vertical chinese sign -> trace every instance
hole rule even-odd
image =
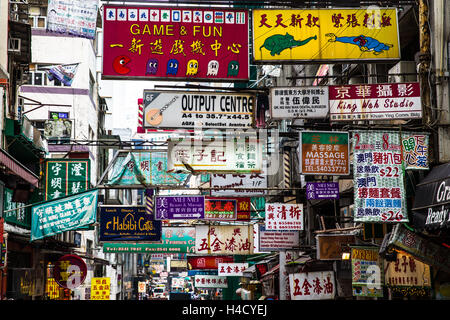
[[[109,276],[104,278],[92,278],[91,281],[91,300],[110,300],[110,280]]]
[[[304,131],[300,133],[300,161],[301,173],[305,175],[348,175],[350,172],[349,149],[349,137],[348,132],[337,132],[331,131],[327,132],[315,131]]]
[[[248,81],[249,77],[248,10],[242,9],[216,8],[195,8],[189,7],[181,8],[114,6],[105,5],[104,10],[104,50],[102,74],[104,78],[119,78],[177,80],[184,79],[191,81],[213,81],[218,80],[241,81]]]
[[[45,187],[45,200],[50,200],[55,199],[69,195],[76,194],[88,190],[90,187],[90,159],[83,160],[79,159],[65,159],[63,160],[59,159],[57,160],[46,160],[45,170],[46,174]]]
[[[365,222],[408,222],[404,181],[404,169],[402,163],[401,141],[399,132],[371,131],[361,131],[353,133],[353,159],[354,181],[354,196],[355,212],[354,221]]]
[[[403,160],[405,164],[405,169],[413,169],[418,170],[429,169],[428,154],[429,138],[429,134],[425,133],[419,134],[421,133],[402,133],[402,142]]]
[[[196,254],[232,254],[247,255],[253,253],[253,227],[246,225],[221,226],[205,225],[200,225],[195,228],[196,232],[195,249]]]
[[[291,299],[294,300],[333,300],[336,294],[336,290],[333,271],[325,271],[321,272],[298,273],[289,274],[290,291]]]
[[[382,278],[384,276],[383,265],[378,253],[378,248],[352,247],[351,250],[352,274],[352,288],[353,296],[376,297],[383,297]]]
[[[400,58],[400,52],[396,9],[327,9],[303,10],[257,9],[253,10],[253,57],[256,62],[294,61],[351,60],[396,60]]]
[[[265,218],[265,230],[304,230],[304,219],[303,204],[295,204],[273,203],[266,203],[265,208],[266,213]]]

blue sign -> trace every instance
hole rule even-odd
[[[99,241],[118,241],[122,242],[133,241],[150,241],[157,242],[161,241],[161,231],[162,225],[161,221],[157,221],[153,220],[153,216],[146,213],[145,206],[100,206],[100,229]]]
[[[334,199],[339,199],[339,182],[315,182],[311,183],[306,183],[306,190],[307,200],[311,200]]]

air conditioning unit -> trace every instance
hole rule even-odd
[[[417,72],[416,69],[416,62],[414,61],[400,61],[388,71],[388,79],[389,83],[396,83],[413,82],[417,81],[417,75],[413,75]],[[406,73],[408,75],[402,75]]]

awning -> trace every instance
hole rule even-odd
[[[413,214],[413,224],[415,228],[420,230],[427,229],[436,229],[450,227],[449,215],[450,211],[450,163],[437,166],[431,170],[427,176],[416,186],[415,199],[412,210]]]
[[[22,178],[22,179],[36,187],[38,187],[39,179],[39,177],[37,176],[24,166],[21,164],[15,159],[5,151],[2,149],[0,149],[0,163],[2,164],[10,171],[14,174]]]

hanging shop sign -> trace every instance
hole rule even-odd
[[[266,203],[265,208],[266,215],[265,216],[265,226],[266,230],[304,230],[304,219],[303,204],[296,204],[274,203]]]
[[[104,54],[102,74],[105,79],[123,78],[127,79],[168,80],[178,81],[182,79],[189,81],[249,81],[249,61],[248,57],[249,47],[248,10],[243,9],[217,8],[173,8],[140,6],[136,7],[105,5],[104,10],[104,40],[103,50]]]
[[[98,0],[76,0],[72,1],[60,0],[49,0],[47,10],[47,31],[67,34],[69,35],[91,39],[95,39],[97,23],[97,14],[99,2]]]
[[[325,271],[321,272],[298,273],[290,274],[289,273],[290,295],[292,300],[327,300],[334,299],[336,294],[336,290],[333,271]]]
[[[205,215],[205,196],[155,196],[155,219],[159,220],[176,219],[203,219]]]
[[[402,144],[403,160],[405,165],[405,169],[424,170],[429,169],[428,151],[429,145],[429,133],[411,133],[403,132],[401,136],[402,136]]]
[[[254,94],[246,93],[197,92],[144,90],[144,128],[169,128],[184,129],[198,127],[205,128],[230,129],[245,129],[252,128],[253,122],[253,113],[256,106],[256,98]]]
[[[328,97],[328,87],[321,87],[314,86],[310,87],[280,87],[270,88],[270,96],[271,100],[270,105],[271,119],[277,119],[312,118],[326,118],[329,112]]]
[[[32,214],[31,237],[32,241],[46,237],[52,236],[61,233],[65,231],[74,230],[87,226],[96,222],[98,190],[93,190],[85,192],[32,206]]]
[[[237,215],[238,205],[236,199],[216,198],[211,197],[207,197],[205,200],[205,220],[217,220],[221,221],[226,220],[230,220],[232,221],[237,219]],[[250,213],[250,198],[246,198],[248,199],[247,206],[248,213]],[[240,204],[243,205],[243,203]]]
[[[381,222],[385,223],[398,222],[408,222],[408,220],[404,182],[404,171],[402,163],[401,141],[399,132],[377,131],[358,131],[353,134],[354,203],[355,209],[354,221],[363,222]]]
[[[4,223],[5,219],[4,218],[0,218],[0,268],[2,268],[6,266],[7,256],[7,239],[8,238],[4,237]]]
[[[383,297],[383,283],[384,273],[380,270],[384,270],[382,260],[379,255],[379,248],[359,247],[352,247],[351,250],[352,276],[352,288],[353,296],[372,297]]]
[[[202,275],[196,274],[194,278],[194,286],[198,288],[227,288],[228,284],[227,277],[222,276],[208,275]]]
[[[320,234],[316,235],[317,249],[317,260],[342,260],[342,253],[346,251],[346,249],[348,253],[348,246],[356,241],[354,235],[342,235],[338,234],[334,235],[326,235]]]
[[[397,20],[397,10],[392,8],[382,9],[358,9],[354,8],[340,9],[315,9],[310,10],[298,9],[281,10],[277,9],[253,9],[253,57],[255,62],[273,63],[283,61],[295,62],[300,61],[308,63],[316,61],[347,61],[376,60],[400,60],[400,51]]]
[[[25,204],[20,202],[14,202],[13,197],[14,191],[3,186],[4,193],[3,191],[3,206],[4,210],[3,215],[4,220],[10,224],[16,225],[30,229],[31,225],[31,207],[25,207]]]
[[[350,175],[349,138],[348,132],[338,132],[332,131],[328,132],[322,131],[302,131],[300,134],[300,153],[299,153],[301,172],[304,175]]]
[[[333,86],[329,86],[329,95],[330,117],[331,121],[379,120],[415,119],[422,118],[422,108],[419,82],[415,83],[394,83],[347,85]]]
[[[59,286],[73,290],[83,284],[86,278],[87,274],[87,266],[83,259],[76,255],[69,254],[63,256],[57,260],[53,268],[53,277]]]
[[[103,242],[103,252],[106,253],[195,253],[195,227],[162,227],[161,243],[119,243]]]
[[[218,275],[221,276],[243,276],[243,272],[247,269],[248,269],[249,265],[248,263],[219,263],[218,268]]]
[[[192,257],[188,257],[187,260],[189,269],[200,269],[202,270],[207,269],[217,269],[220,263],[229,263],[233,262],[233,256],[196,256]]]
[[[195,227],[196,238],[195,245],[195,253],[200,254],[223,254],[246,255],[253,253],[253,226],[247,225],[240,225],[224,226],[220,225],[216,226],[212,225],[199,225]]]
[[[339,182],[306,182],[306,190],[307,200],[311,200],[332,199],[339,199]]]
[[[295,230],[266,230],[265,226],[261,224],[255,226],[259,228],[258,235],[259,252],[283,251],[283,250],[295,248],[300,246],[300,232]]]
[[[47,159],[45,166],[45,200],[50,200],[55,199],[69,195],[76,194],[88,190],[90,187],[90,159]]]
[[[119,152],[113,163],[108,180],[105,184],[109,186],[116,185],[137,186],[142,187],[142,185],[149,186],[159,186],[183,184],[189,175],[181,173],[171,173],[167,172],[167,152],[145,152],[127,151],[125,152]]]
[[[251,137],[246,138],[237,138],[224,141],[218,141],[208,142],[197,140],[184,139],[180,141],[168,140],[168,168],[169,172],[209,172],[230,173],[243,172],[241,173],[261,172],[262,168],[262,144],[258,139]]]
[[[153,241],[161,241],[161,221],[155,221],[152,215],[147,214],[144,206],[100,206],[100,214],[99,241]]]
[[[110,300],[110,289],[111,291],[110,283],[110,279],[109,277],[99,278],[94,278],[94,276],[91,280],[91,300]]]

